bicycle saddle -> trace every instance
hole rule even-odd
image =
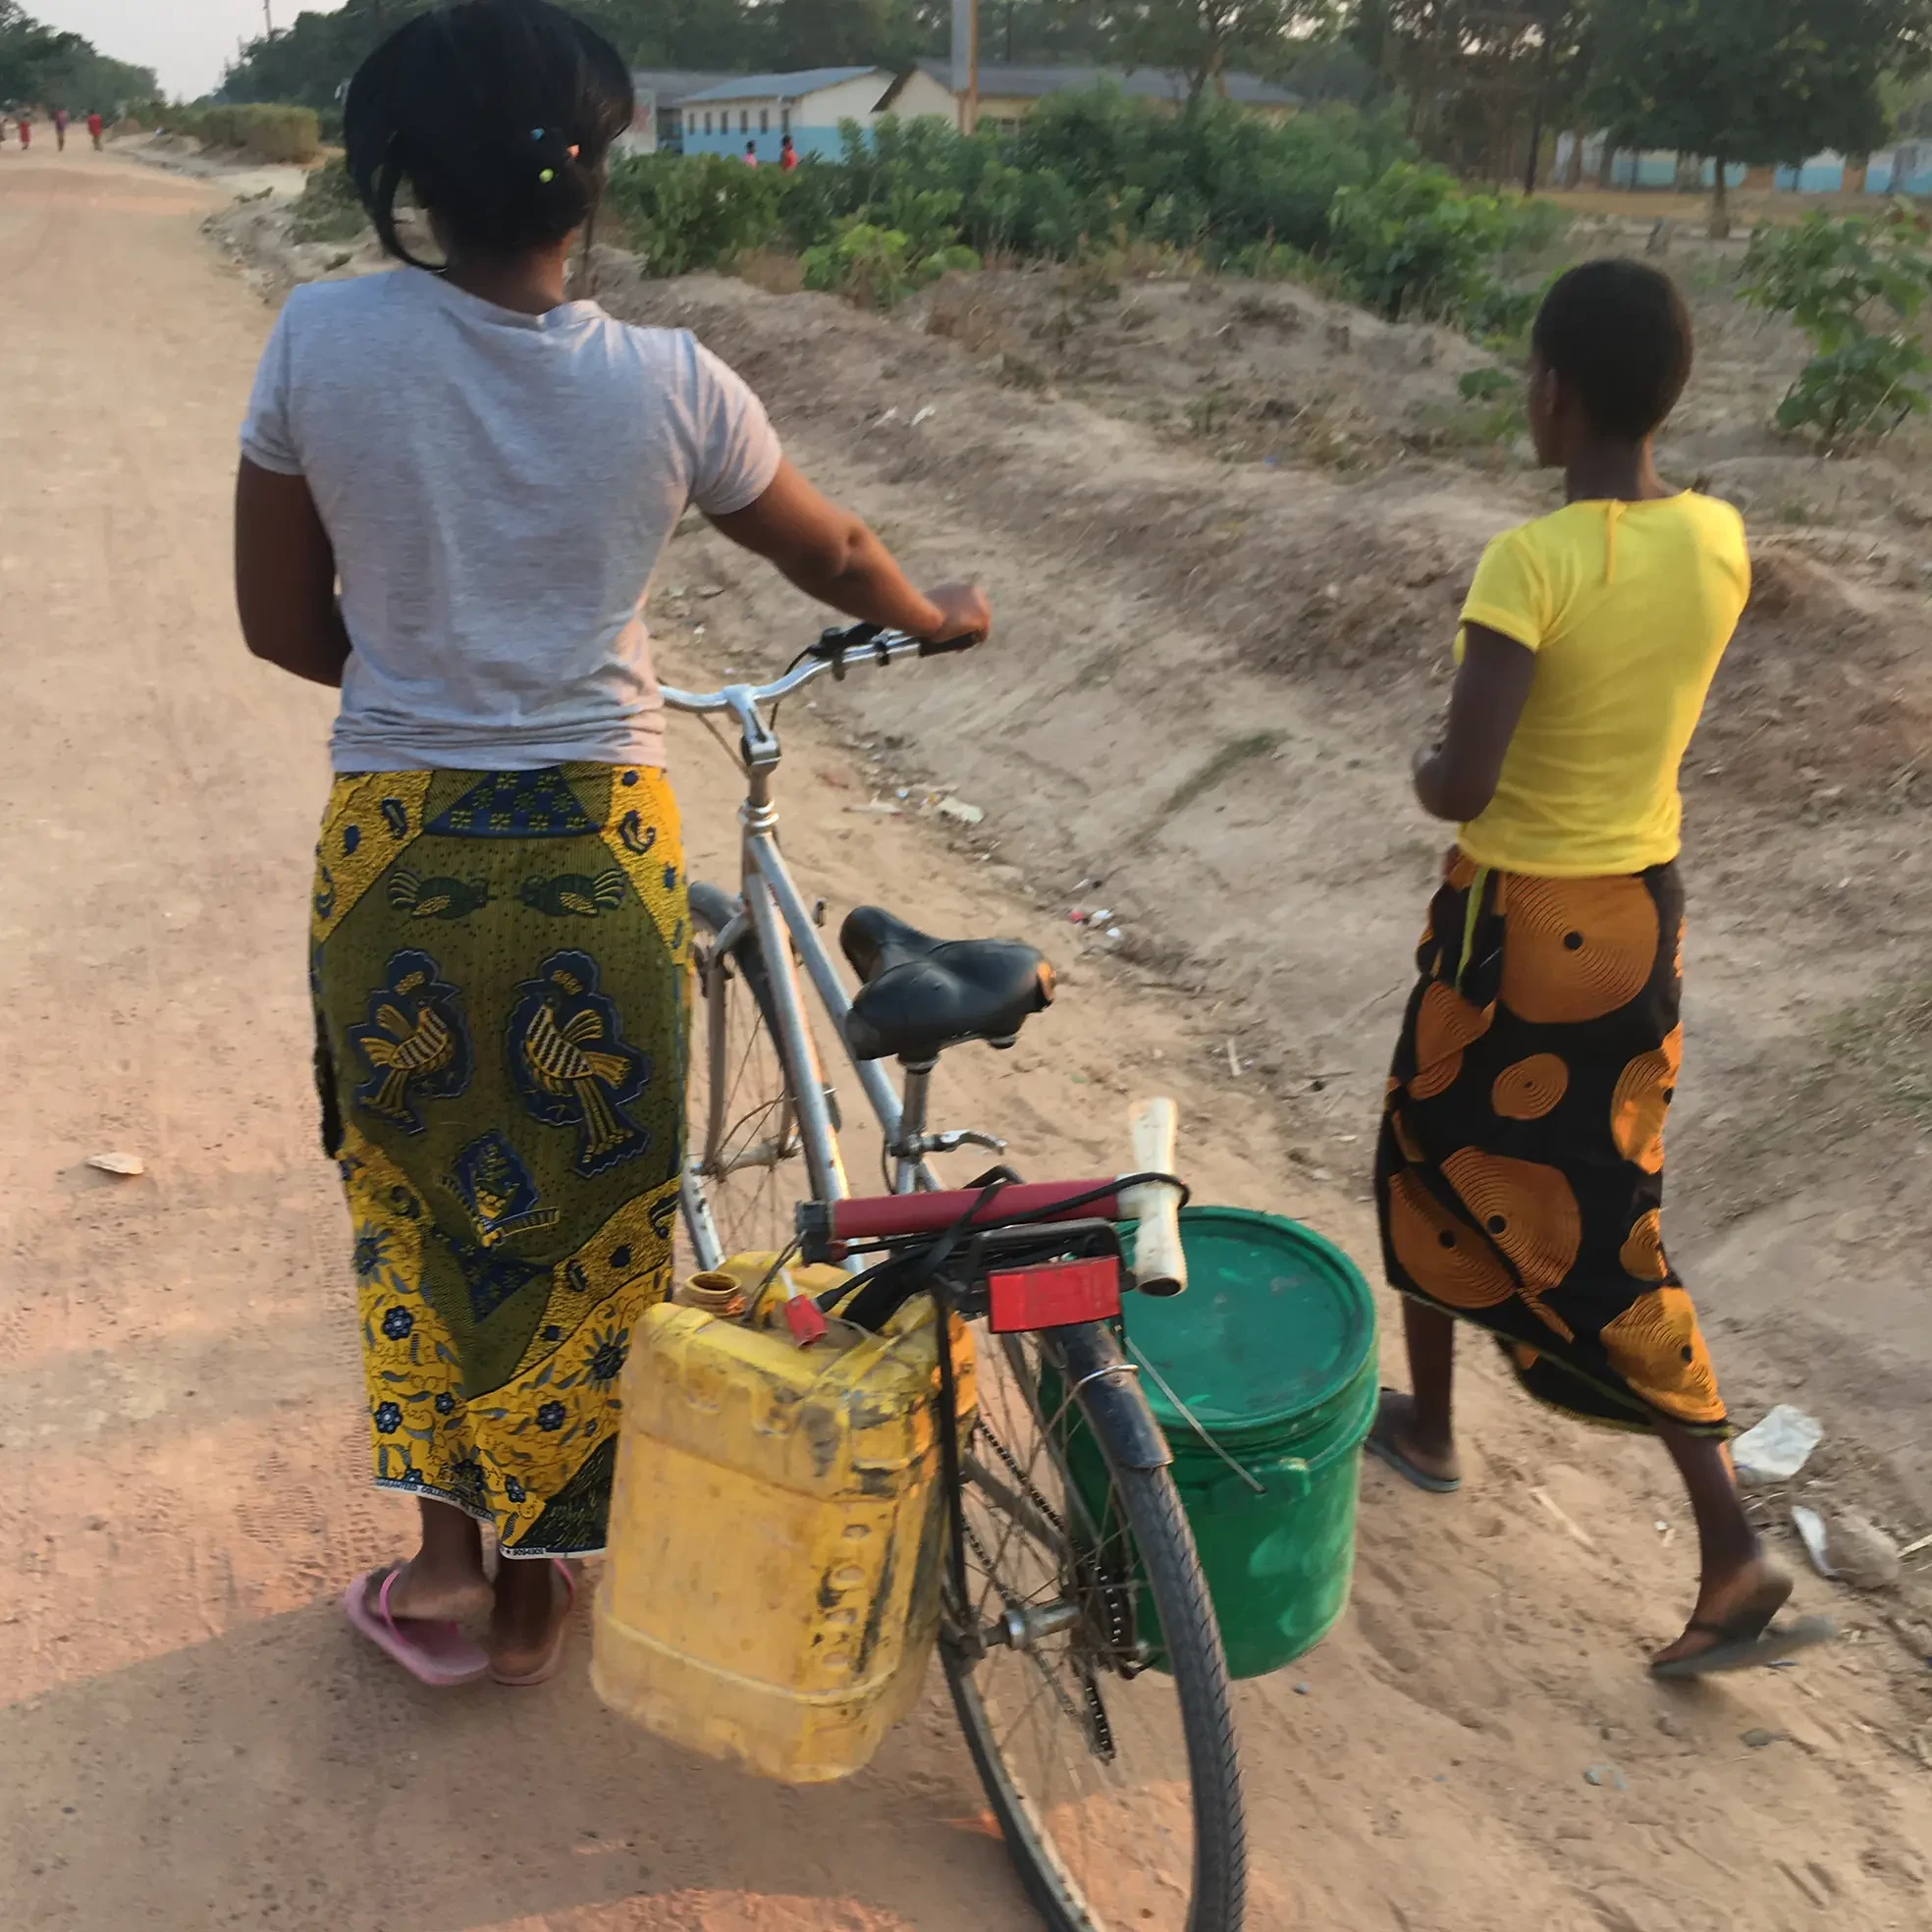
[[[842,924],[839,943],[863,983],[845,1022],[852,1049],[864,1060],[892,1056],[926,1061],[947,1046],[975,1040],[1009,1046],[1027,1017],[1050,1004],[1054,991],[1053,971],[1041,953],[1024,943],[1004,940],[942,940],[927,936],[881,909],[867,906],[854,909]]]

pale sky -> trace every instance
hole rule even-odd
[[[26,0],[26,11],[47,25],[85,35],[106,56],[156,69],[165,91],[171,96],[194,98],[212,89],[242,39],[260,35],[264,25],[262,0]],[[270,0],[276,28],[291,27],[298,11],[333,12],[342,0]]]

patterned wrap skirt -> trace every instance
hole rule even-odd
[[[325,1145],[340,1164],[350,1208],[375,1483],[454,1505],[494,1529],[505,1555],[578,1556],[601,1550],[605,1537],[619,1413],[618,1387],[634,1322],[668,1292],[682,1146],[686,893],[675,806],[662,771],[572,764],[532,772],[403,772],[338,778],[322,825],[312,909],[311,969]]]
[[[1394,1057],[1376,1158],[1376,1192],[1387,1277],[1401,1293],[1490,1330],[1522,1384],[1536,1398],[1585,1421],[1649,1431],[1661,1421],[1715,1437],[1730,1429],[1691,1300],[1670,1265],[1660,1234],[1665,1119],[1680,1068],[1683,892],[1674,863],[1630,876],[1560,880],[1495,872],[1452,851],[1418,955],[1419,976]]]

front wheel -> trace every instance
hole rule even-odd
[[[956,1709],[1009,1852],[1030,1898],[1052,1932],[1239,1932],[1244,1918],[1246,1864],[1242,1799],[1225,1657],[1191,1533],[1168,1470],[1143,1467],[1116,1420],[1120,1401],[1142,1402],[1132,1385],[1103,1402],[1076,1376],[1070,1393],[1050,1339],[1001,1336],[980,1355],[978,1418],[961,1449],[967,1603],[948,1600],[944,1660]]]
[[[686,1090],[687,1146],[681,1210],[697,1266],[710,1268],[731,1254],[783,1251],[792,1239],[793,1204],[809,1190],[791,1083],[777,1038],[769,971],[756,936],[744,931],[727,950],[718,943],[736,919],[740,901],[716,887],[695,881],[690,886],[693,1006]]]

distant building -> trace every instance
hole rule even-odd
[[[620,152],[641,153],[682,150],[683,126],[679,103],[686,97],[724,83],[735,77],[720,72],[633,70],[632,80],[636,103],[631,128],[616,144]]]
[[[963,104],[952,90],[949,63],[929,59],[901,72],[879,67],[836,67],[742,77],[637,75],[641,117],[647,81],[655,102],[653,146],[741,157],[749,141],[762,164],[777,160],[782,136],[789,132],[800,156],[839,154],[842,121],[869,127],[888,113],[903,119],[939,118],[957,125]],[[1189,79],[1183,73],[1144,68],[1124,70],[1080,66],[1028,67],[982,64],[979,73],[979,119],[1004,129],[1015,128],[1048,95],[1111,84],[1129,95],[1178,109],[1189,97]],[[1223,76],[1226,96],[1235,106],[1277,122],[1299,109],[1300,97],[1247,73]]]
[[[1905,143],[1872,154],[1865,162],[1827,149],[1797,166],[1757,169],[1735,163],[1727,168],[1727,185],[1804,194],[1872,193],[1932,194],[1932,143]],[[1621,188],[1680,188],[1714,186],[1714,162],[1669,151],[1619,149],[1609,157],[1608,186]],[[1593,184],[1604,179],[1605,135],[1593,134],[1583,139],[1579,167],[1582,181]],[[1556,140],[1556,181],[1570,179],[1576,136],[1565,133]]]
[[[851,121],[867,129],[887,113],[908,120],[932,116],[956,125],[958,105],[947,88],[920,67],[897,73],[881,67],[832,67],[789,73],[738,77],[690,93],[679,99],[683,152],[742,156],[749,142],[762,165],[778,161],[782,137],[789,133],[799,155],[836,157],[841,150],[840,123]]]
[[[1044,98],[1055,93],[1088,90],[1104,82],[1134,97],[1177,108],[1187,103],[1191,79],[1182,72],[1145,68],[1126,70],[1085,66],[1010,66],[981,62],[978,79],[979,119],[1007,131],[1016,128]],[[1277,123],[1291,115],[1302,105],[1299,95],[1247,73],[1230,73],[1221,77],[1226,98],[1236,106]],[[951,68],[947,61],[922,61],[919,67],[950,91]]]

